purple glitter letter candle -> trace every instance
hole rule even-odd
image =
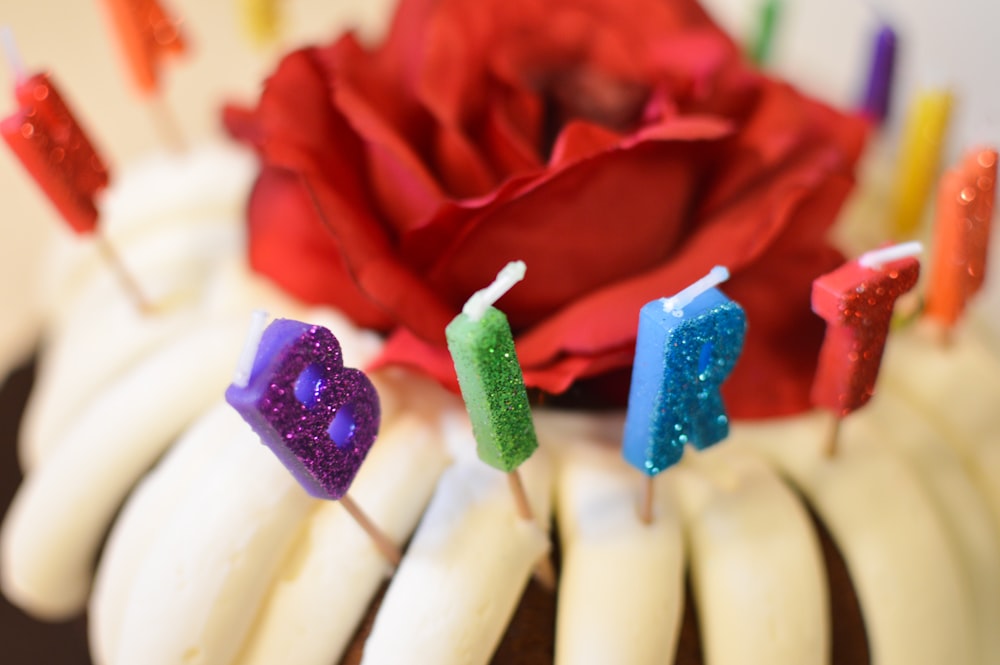
[[[226,399],[253,428],[306,490],[315,497],[338,500],[345,495],[377,435],[380,417],[378,396],[370,380],[359,370],[344,367],[339,343],[332,333],[324,327],[278,318],[259,337],[259,345],[250,342],[234,383],[226,390]],[[258,331],[263,325],[263,313],[256,318]]]

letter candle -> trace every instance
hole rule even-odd
[[[281,14],[278,4],[278,0],[240,0],[241,14],[245,28],[252,41],[259,47],[276,42],[279,36],[281,24]]]
[[[861,111],[880,124],[884,123],[888,116],[890,110],[891,92],[894,75],[897,46],[897,37],[895,32],[888,24],[882,24],[876,34],[872,49],[871,67],[860,106]]]
[[[995,150],[980,148],[969,151],[958,166],[947,171],[941,179],[938,190],[932,261],[924,311],[924,316],[938,324],[943,342],[948,343],[950,331],[962,314],[969,298],[980,289],[984,279],[994,198],[997,154]]]
[[[380,407],[377,392],[368,377],[360,370],[344,367],[339,341],[327,328],[280,318],[264,328],[267,315],[263,312],[255,312],[246,343],[231,385],[225,392],[226,400],[248,423],[309,494],[322,499],[337,500],[369,535],[380,552],[395,566],[400,562],[401,552],[346,493],[376,438],[380,422]]]
[[[177,150],[183,149],[183,141],[176,123],[159,90],[159,78],[160,62],[164,57],[183,54],[186,50],[186,43],[180,29],[180,20],[171,19],[157,0],[102,0],[122,48],[127,65],[136,86],[143,95],[149,98],[151,111],[162,138],[167,145]]]
[[[759,10],[756,32],[753,38],[749,53],[750,58],[756,65],[763,65],[768,61],[773,45],[775,29],[781,15],[781,0],[763,0]]]
[[[936,176],[953,103],[952,94],[946,90],[930,90],[919,93],[909,109],[902,139],[892,203],[892,228],[895,235],[900,238],[911,236],[916,232],[922,218],[928,195]]]
[[[523,520],[534,522],[534,516],[517,468],[537,450],[538,444],[521,368],[517,358],[512,334],[506,315],[492,305],[525,276],[526,266],[523,261],[512,261],[502,268],[493,282],[470,297],[459,314],[446,327],[446,339],[454,364],[464,402],[469,415],[480,461],[506,473],[518,516]],[[554,589],[555,573],[549,558],[545,557],[536,565],[535,576],[546,589]]]
[[[741,354],[746,330],[746,319],[743,309],[715,287],[730,277],[726,267],[716,266],[704,277],[670,298],[662,298],[645,304],[640,311],[635,357],[623,437],[623,457],[647,476],[639,509],[639,519],[646,524],[652,523],[653,477],[680,460],[688,443],[702,450],[728,436],[729,422],[720,391],[721,385],[731,372]]]
[[[922,249],[920,242],[913,241],[871,251],[814,281],[812,291],[812,309],[828,323],[811,394],[814,405],[827,409],[834,414],[833,427],[826,450],[828,457],[835,454],[841,419],[868,402],[873,394],[896,300],[915,286],[919,275],[920,263],[915,257]]]
[[[95,198],[109,183],[108,169],[47,72],[27,76],[8,27],[0,31],[0,41],[15,78],[14,94],[19,109],[0,122],[0,134],[22,165],[73,231],[79,234],[92,234],[98,249],[132,300],[142,312],[151,310],[147,300],[110,242],[98,229],[98,211]]]
[[[520,260],[506,264],[492,284],[472,295],[465,304],[462,311],[446,328],[446,338],[477,444],[477,454],[482,461],[497,469],[507,473],[519,515],[524,520],[534,519],[517,470],[537,449],[538,444],[521,368],[517,359],[513,338],[506,316],[492,305],[525,275],[526,267]]]

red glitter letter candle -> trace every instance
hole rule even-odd
[[[23,165],[72,228],[81,233],[94,231],[98,215],[93,197],[108,184],[108,172],[90,141],[76,120],[47,74],[37,74],[17,82],[15,92],[19,109],[0,123],[0,131],[7,143]]]
[[[873,393],[896,299],[914,287],[919,275],[919,262],[913,255],[920,251],[920,243],[912,242],[870,252],[815,280],[812,292],[812,307],[828,324],[812,392],[813,404],[830,410],[838,417],[845,416],[867,403]]]
[[[186,45],[179,29],[179,22],[169,17],[157,0],[104,0],[125,54],[126,59],[136,85],[143,93],[152,93],[157,89],[159,62],[163,56],[184,53]]]

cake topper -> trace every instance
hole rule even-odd
[[[949,343],[951,330],[963,313],[968,300],[981,288],[984,279],[996,185],[997,151],[990,148],[976,148],[968,152],[958,166],[947,171],[941,179],[938,190],[936,214],[934,224],[933,251],[924,317],[934,323],[941,342]]]
[[[146,97],[159,133],[165,144],[178,151],[183,149],[184,143],[175,118],[167,105],[159,86],[160,63],[163,58],[185,53],[187,45],[180,28],[180,21],[169,16],[158,0],[102,0],[121,47],[133,82],[142,95]]]
[[[109,184],[109,172],[103,160],[48,73],[27,74],[9,29],[5,25],[0,31],[0,42],[15,79],[14,91],[18,109],[0,122],[0,134],[22,165],[73,231],[91,235],[99,251],[136,307],[144,313],[152,310],[149,302],[111,243],[98,227],[97,195]]]
[[[477,454],[483,462],[506,473],[519,518],[534,522],[533,512],[517,468],[537,450],[538,444],[521,368],[518,362],[511,330],[506,315],[492,305],[526,275],[526,267],[523,261],[512,261],[500,270],[493,282],[470,297],[459,314],[446,327],[446,338],[477,445]],[[554,573],[546,557],[537,572],[540,581],[548,587],[554,587]]]
[[[720,391],[721,385],[730,374],[742,351],[746,328],[746,318],[742,308],[715,287],[729,278],[728,269],[717,265],[705,276],[673,296],[652,301],[641,308],[628,406],[623,435],[623,457],[647,476],[639,511],[640,521],[652,523],[653,478],[680,460],[688,443],[702,450],[728,436],[729,421]]]
[[[866,404],[873,394],[896,300],[915,286],[919,275],[920,262],[914,257],[922,251],[921,243],[913,241],[871,251],[814,281],[812,292],[812,309],[827,322],[827,329],[821,350],[811,395],[815,405],[829,410],[834,415],[833,426],[826,449],[827,456],[835,455],[842,418]]]
[[[885,123],[890,111],[891,94],[894,77],[897,46],[897,34],[890,25],[883,23],[877,31],[873,40],[870,69],[860,104],[860,110],[879,124]]]
[[[265,330],[266,313],[256,311],[232,385],[226,390],[226,399],[248,423],[308,493],[318,498],[339,501],[373,540],[378,548],[391,563],[398,565],[401,557],[398,549],[371,521],[346,493],[375,440],[379,428],[380,408],[377,392],[368,377],[360,370],[344,367],[340,344],[327,328],[287,319],[274,320]]]
[[[892,193],[892,232],[896,238],[905,239],[913,236],[919,230],[928,196],[937,173],[951,114],[954,98],[948,89],[927,89],[919,92],[909,108],[901,142],[894,186]]]

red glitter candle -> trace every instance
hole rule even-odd
[[[48,75],[38,74],[18,82],[14,91],[20,108],[0,123],[0,132],[11,149],[71,227],[79,233],[91,232],[96,228],[97,211],[94,199],[97,193],[108,184],[108,171],[95,149]]]
[[[159,64],[162,57],[183,54],[186,49],[186,43],[179,29],[179,21],[169,17],[157,0],[103,0],[124,50],[127,63],[137,86],[143,93],[150,94],[157,91]]]
[[[915,248],[919,251],[919,243],[908,243],[876,252],[872,252],[814,280],[812,294],[812,308],[828,325],[812,390],[813,403],[843,417],[867,403],[874,391],[896,298],[914,288],[919,275],[919,261],[908,254]]]

